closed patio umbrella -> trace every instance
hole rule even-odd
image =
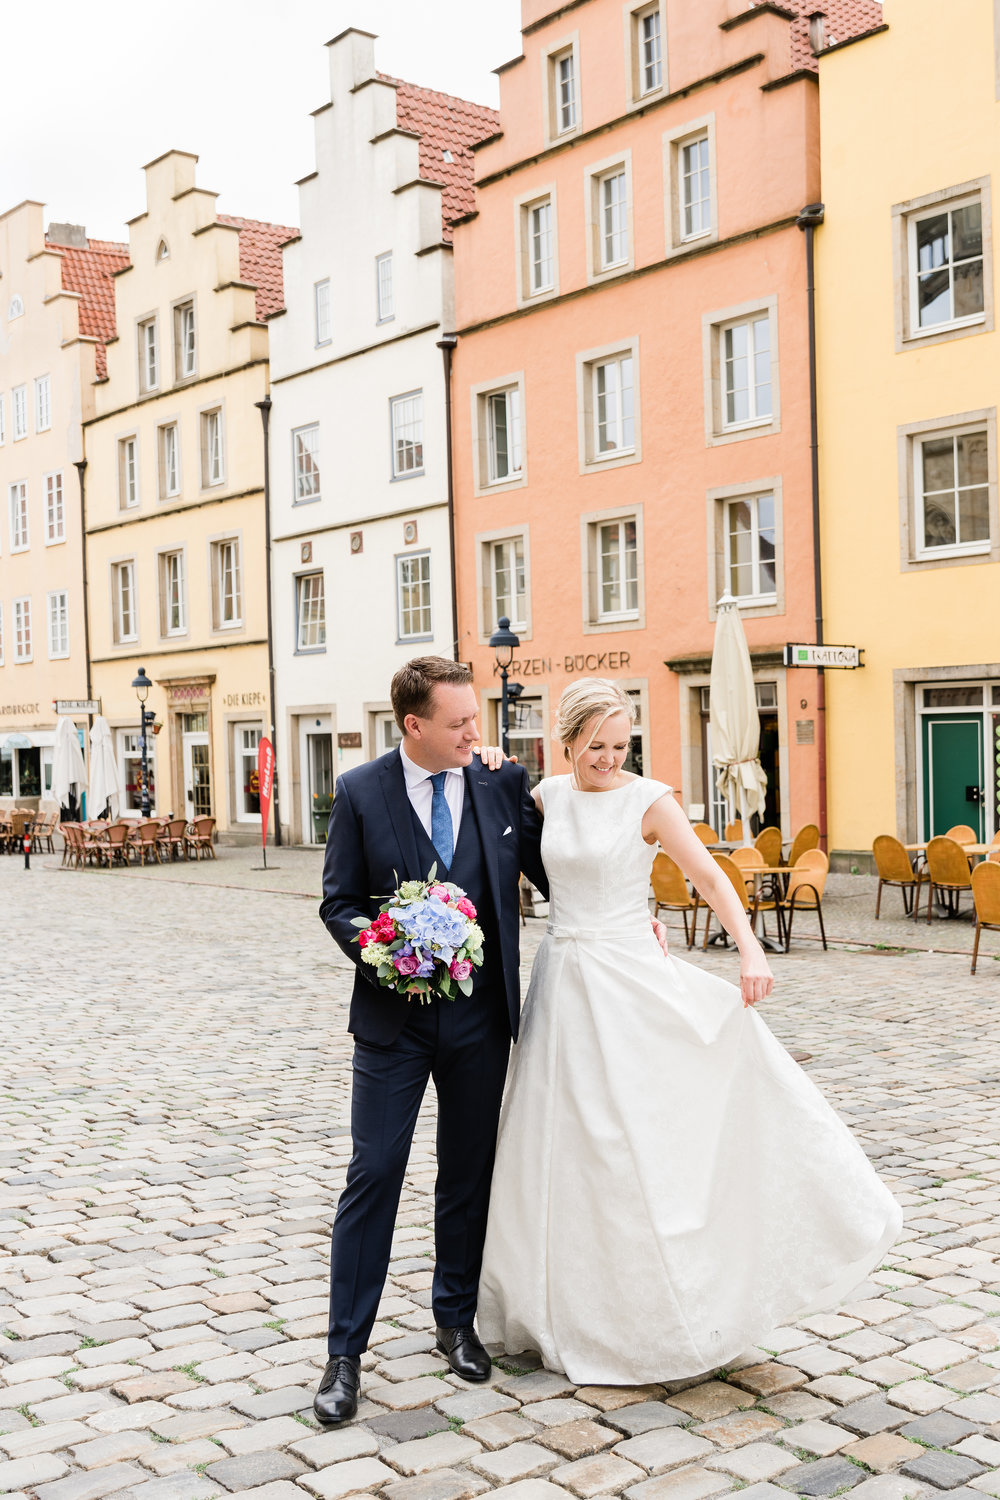
[[[62,808],[68,808],[72,797],[78,803],[82,792],[88,785],[88,776],[75,722],[68,716],[60,715],[57,719],[53,756],[51,797]]]
[[[93,816],[100,816],[108,806],[111,819],[117,819],[120,810],[121,792],[121,778],[111,739],[110,725],[104,715],[97,715],[90,733],[91,753],[91,776],[90,805]]]
[[[744,844],[751,844],[749,820],[753,814],[763,815],[766,790],[766,777],[759,760],[760,725],[751,662],[737,602],[727,593],[719,600],[710,681],[710,716],[713,763],[717,770],[716,783],[720,794],[728,798],[738,810],[743,823]]]

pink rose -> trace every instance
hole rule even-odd
[[[359,946],[363,949],[370,943],[376,940],[377,935],[372,927],[362,931],[359,936]]]
[[[475,920],[477,913],[475,906],[469,901],[467,897],[461,897],[455,903],[456,908],[465,916],[471,920]]]
[[[472,970],[472,966],[471,961],[455,959],[450,966],[450,976],[457,981],[464,981],[470,977]]]
[[[392,918],[387,914],[381,914],[373,925],[375,931],[382,941],[392,941],[395,936],[395,926]]]
[[[433,898],[435,897],[445,902],[449,902],[450,893],[445,886],[439,884],[435,884],[428,887],[428,897]]]
[[[405,954],[397,954],[393,961],[395,967],[400,974],[406,976],[410,976],[414,974],[419,967],[420,962],[415,954],[403,955]]]

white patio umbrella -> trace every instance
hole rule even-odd
[[[766,777],[759,760],[760,725],[750,657],[737,602],[727,593],[719,600],[710,681],[710,716],[713,763],[717,770],[716,782],[719,792],[738,809],[743,823],[744,844],[751,843],[748,818],[765,810]]]
[[[88,775],[75,723],[69,716],[60,715],[57,719],[53,756],[51,797],[61,807],[68,807],[72,795],[79,801],[81,792],[88,787]]]
[[[110,725],[104,715],[97,715],[90,732],[91,756],[91,775],[90,808],[93,817],[100,816],[107,805],[111,819],[116,819],[119,815],[121,795],[121,778],[111,739]]]

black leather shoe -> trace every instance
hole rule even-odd
[[[436,1328],[437,1349],[447,1357],[451,1370],[466,1381],[479,1382],[488,1380],[493,1363],[472,1326],[455,1328]]]
[[[314,1412],[318,1420],[325,1425],[340,1425],[352,1419],[358,1411],[360,1384],[360,1358],[345,1355],[331,1358],[325,1368],[313,1405]]]

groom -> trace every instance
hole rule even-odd
[[[492,775],[472,752],[478,743],[477,700],[465,665],[430,656],[410,661],[393,677],[390,701],[403,738],[401,747],[338,778],[327,843],[320,915],[335,940],[356,965],[349,1024],[354,1040],[352,1115],[353,1152],[332,1233],[329,1357],[313,1407],[320,1422],[337,1425],[353,1418],[358,1408],[361,1357],[374,1322],[389,1263],[395,1217],[416,1120],[429,1077],[434,1079],[438,1103],[433,1299],[437,1346],[456,1374],[469,1381],[487,1380],[492,1363],[473,1328],[500,1107],[511,1039],[517,1039],[519,1018],[519,877],[522,870],[546,894],[548,888],[540,856],[541,823],[522,767],[507,761]],[[424,1004],[379,987],[374,971],[361,963],[354,917],[373,917],[402,880],[425,879],[435,863],[439,876],[461,886],[475,906],[484,935],[484,963],[474,974],[473,994]]]

